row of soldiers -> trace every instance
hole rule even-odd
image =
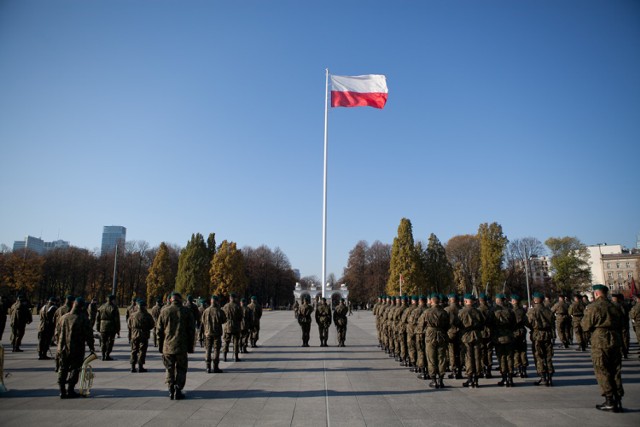
[[[479,378],[491,378],[493,354],[495,350],[501,376],[498,385],[512,387],[514,376],[527,377],[527,329],[529,333],[536,370],[539,376],[535,384],[553,386],[554,330],[561,325],[566,329],[566,320],[561,316],[566,312],[570,317],[580,351],[584,351],[587,343],[591,341],[595,372],[606,399],[604,405],[596,405],[598,409],[617,412],[622,410],[621,399],[623,392],[620,376],[621,364],[609,355],[616,352],[619,359],[623,356],[623,336],[625,325],[625,316],[620,306],[606,298],[606,286],[594,286],[596,301],[584,308],[579,297],[573,306],[564,306],[564,298],[550,308],[546,303],[544,295],[537,292],[533,294],[534,306],[525,311],[517,294],[508,298],[503,294],[496,294],[494,306],[489,305],[486,295],[482,294],[476,299],[473,294],[465,294],[461,308],[457,294],[449,294],[447,303],[443,295],[435,292],[428,297],[406,297],[380,296],[373,309],[380,347],[403,366],[408,366],[422,379],[431,379],[429,386],[433,388],[443,388],[445,371],[451,371],[449,378],[462,379],[463,366],[467,379],[463,386],[472,388],[479,387]],[[563,346],[568,346],[568,338],[557,329]],[[599,356],[604,351],[607,357]]]
[[[329,328],[332,323],[332,319],[336,327],[338,344],[339,347],[345,347],[347,327],[347,317],[349,309],[342,298],[333,311],[326,298],[321,298],[315,310],[315,319],[318,326],[321,347],[328,347],[328,340]],[[310,296],[307,294],[301,298],[300,304],[296,301],[293,308],[294,316],[300,325],[302,333],[302,347],[309,347],[310,333],[312,318],[312,314],[314,311]]]
[[[245,352],[249,343],[255,347],[259,338],[260,322],[262,307],[253,296],[249,305],[243,297],[238,305],[237,295],[231,293],[229,302],[221,309],[218,296],[212,295],[210,307],[203,303],[196,305],[190,296],[183,305],[181,296],[174,292],[165,305],[160,298],[151,311],[147,311],[146,301],[140,299],[134,300],[127,310],[125,316],[129,333],[128,337],[131,347],[131,372],[147,372],[144,367],[149,340],[153,330],[154,345],[159,347],[167,372],[167,381],[172,399],[183,397],[182,389],[186,380],[187,353],[192,352],[197,338],[205,349],[205,361],[208,373],[221,373],[219,366],[219,355],[224,339],[224,360],[226,361],[230,343],[234,345],[235,361],[240,361],[238,353]],[[39,359],[50,359],[47,354],[52,342],[57,343],[56,367],[61,398],[77,397],[74,390],[84,358],[85,341],[93,353],[93,327],[100,333],[100,343],[103,361],[115,360],[111,357],[116,336],[120,336],[120,315],[114,295],[110,295],[105,303],[98,307],[95,300],[86,306],[82,298],[75,298],[69,295],[62,306],[58,307],[56,297],[50,298],[47,304],[41,308],[38,350]],[[73,315],[69,329],[65,331],[65,317],[73,311]],[[175,324],[182,325],[179,334]],[[166,311],[168,318],[163,318]],[[68,350],[74,348],[70,355]]]

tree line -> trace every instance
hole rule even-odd
[[[197,297],[209,297],[212,293],[225,297],[233,292],[245,296],[256,295],[262,303],[268,303],[272,306],[286,305],[292,301],[296,278],[286,255],[278,248],[273,250],[264,245],[257,248],[247,247],[240,250],[235,242],[225,240],[217,246],[214,233],[210,233],[206,241],[201,233],[194,233],[184,248],[162,242],[158,247],[151,248],[145,241],[129,241],[119,245],[115,282],[117,303],[123,307],[133,298],[146,298],[150,304],[157,298],[164,298],[174,290]],[[44,301],[51,296],[78,295],[103,301],[113,292],[115,252],[97,255],[86,249],[71,247],[52,250],[41,255],[29,250],[0,252],[0,294],[7,296],[25,295],[32,301]]]

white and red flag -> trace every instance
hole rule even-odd
[[[349,107],[368,106],[381,109],[385,106],[387,100],[388,92],[385,75],[372,75],[348,76],[343,76],[331,75],[331,107]]]

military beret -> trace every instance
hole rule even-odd
[[[574,298],[580,298],[582,297],[580,293],[576,293],[574,296]]]
[[[511,297],[512,300],[520,301],[521,299],[521,297],[517,294],[512,294]]]
[[[57,301],[55,300],[57,299],[53,296],[51,296],[48,301],[51,302]]]
[[[217,301],[219,300],[219,297],[216,295],[211,295],[211,299]]]
[[[179,292],[175,291],[171,293],[171,297],[173,297],[177,298],[182,299],[182,295]]]
[[[534,298],[538,298],[543,299],[544,297],[544,295],[542,293],[538,292],[534,292],[533,296]]]
[[[187,296],[187,300],[189,301],[193,301],[193,296],[189,294]]]
[[[475,299],[473,294],[469,293],[468,293],[464,295],[464,299],[469,300],[473,300]]]
[[[254,296],[251,296],[251,300],[257,300],[257,298],[254,294]]]
[[[234,293],[231,293],[230,296],[230,298],[235,298],[238,296]],[[307,294],[306,296],[307,296],[311,297]]]
[[[115,299],[117,297],[113,294],[112,294],[108,296],[108,300],[111,301]],[[69,296],[68,294],[67,299],[69,299],[70,295]]]
[[[433,292],[430,296],[431,299],[440,299],[440,294],[436,292]]]
[[[608,288],[604,285],[600,284],[595,284],[597,285],[593,285],[592,288],[593,291],[599,291],[608,292]]]
[[[411,297],[412,301],[416,301],[418,300],[418,296],[414,295]]]
[[[486,300],[487,298],[486,294],[484,293],[480,293],[479,295],[479,299]]]
[[[66,300],[68,301],[72,301],[76,298],[74,296],[69,294],[70,295],[66,295]],[[112,295],[108,298],[111,299],[115,299],[115,295]]]
[[[137,303],[139,304],[137,305],[143,306],[147,306],[147,304],[145,300],[143,299],[138,299]]]
[[[158,297],[156,300],[156,302],[160,303],[164,300],[160,297]]]
[[[77,297],[74,301],[80,305],[84,305],[85,302],[83,297]]]
[[[448,298],[456,298],[457,300],[457,295],[454,293],[450,293],[449,295],[448,293]]]
[[[246,301],[246,298],[243,297],[243,299],[242,297],[240,301],[244,303],[246,303],[247,299]]]
[[[495,298],[498,299],[505,299],[505,295],[503,293],[499,293],[497,294],[496,294]]]
[[[18,296],[18,300],[24,300],[25,298],[25,296],[21,294],[19,295]]]

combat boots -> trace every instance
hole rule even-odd
[[[206,363],[206,371],[208,374],[212,373],[211,364],[211,362],[209,361],[207,362]]]
[[[139,364],[138,367],[138,371],[139,373],[143,373],[148,372],[148,370],[144,368],[142,364]]]
[[[67,398],[67,394],[66,389],[64,384],[60,384],[59,387],[60,393],[60,397],[61,399],[65,399]]]
[[[470,388],[474,387],[474,380],[473,376],[471,376],[463,383],[463,387],[467,387]]]
[[[540,378],[535,382],[534,381],[534,385],[540,385],[544,383],[546,386],[547,380],[547,374],[541,374]]]
[[[179,386],[174,386],[175,392],[175,396],[174,394],[175,400],[182,400],[186,397],[185,396],[182,392],[178,387]]]
[[[546,380],[545,385],[546,386],[548,387],[553,386],[552,378],[552,374],[550,372],[547,376]]]
[[[439,388],[445,388],[445,386],[443,382],[444,375],[439,375],[438,382]]]
[[[493,378],[490,367],[486,367],[485,370],[485,377],[486,379],[490,379]]]
[[[603,411],[612,412],[619,412],[617,411],[616,410],[617,406],[615,401],[613,397],[611,396],[606,396],[605,398],[605,402],[596,405],[596,409]]]
[[[214,373],[222,373],[224,372],[220,369],[219,368],[219,362],[214,362],[213,374]]]
[[[68,385],[67,393],[67,397],[68,399],[77,398],[81,396],[75,392],[74,387],[74,386],[70,384]]]
[[[131,366],[131,371],[129,372],[134,373],[136,373],[137,372],[135,363],[132,363]]]
[[[227,359],[227,352],[226,350],[223,354],[223,359],[226,363]]]
[[[438,389],[439,387],[439,383],[435,378],[429,383],[429,386],[430,388],[434,388]]]
[[[507,382],[506,386],[509,387],[513,387],[514,385],[513,379],[513,375],[510,373],[508,373],[507,376]]]
[[[507,378],[507,374],[503,373],[502,374],[502,379],[496,384],[499,386],[506,386],[508,382]]]
[[[477,375],[476,374],[473,378],[473,382],[472,387],[475,388],[479,388],[479,381],[478,383],[479,376]]]

